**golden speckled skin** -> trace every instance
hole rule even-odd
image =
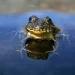
[[[55,38],[56,34],[60,31],[60,28],[54,25],[52,21],[48,16],[43,18],[39,18],[34,15],[30,17],[29,20],[28,24],[24,26],[23,27],[24,32],[26,33],[28,37],[32,37],[36,39],[47,39],[51,40]]]

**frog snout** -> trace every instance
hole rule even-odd
[[[40,26],[36,26],[35,29],[38,29],[36,30],[40,29]]]

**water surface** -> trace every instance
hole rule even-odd
[[[26,75],[24,74],[29,75],[43,75],[41,74],[46,75],[75,75],[75,16],[74,14],[70,14],[64,13],[53,11],[46,11],[48,10],[44,11],[44,10],[42,11],[36,11],[30,12],[19,14],[20,13],[14,14],[0,14],[0,75]],[[15,35],[17,36],[11,41],[11,39],[15,34],[15,32],[11,33],[13,31],[20,31],[22,26],[23,25],[27,24],[28,20],[28,19],[31,15],[35,15],[39,17],[40,17],[44,18],[43,17],[47,16],[51,17],[52,21],[53,19],[54,24],[55,24],[61,28],[61,29],[65,31],[65,33],[69,34],[70,45],[69,42],[67,39],[68,38],[60,39],[59,41],[59,45],[57,51],[58,54],[56,54],[51,57],[50,58],[50,54],[47,60],[38,60],[32,59],[28,57],[27,56],[26,52],[25,51],[23,52],[24,56],[23,58],[22,58],[20,53],[16,51],[18,47],[17,46],[20,42],[19,35]]]

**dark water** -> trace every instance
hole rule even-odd
[[[34,12],[35,11],[26,13],[18,14],[20,13],[14,14],[0,14],[0,75],[43,75],[41,74],[46,75],[75,75],[75,15],[63,13],[59,12],[61,13],[54,11],[36,11]],[[17,34],[16,36],[11,42],[11,38],[15,35],[15,32],[11,33],[13,31],[17,31],[21,30],[21,26],[27,23],[28,21],[29,16],[32,16],[30,15],[35,15],[39,17],[43,17],[48,16],[52,18],[53,22],[57,25],[63,30],[69,34],[69,36],[70,44],[66,38],[62,39],[59,40],[59,45],[57,51],[58,54],[54,54],[51,58],[49,54],[49,56],[47,60],[38,60],[32,59],[28,57],[27,58],[27,54],[24,50],[24,53],[23,51],[24,57],[22,58],[20,53],[16,51],[18,47],[17,46],[20,42],[19,36]]]

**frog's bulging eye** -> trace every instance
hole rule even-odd
[[[32,22],[36,21],[38,18],[34,15],[29,18],[29,22],[34,23]]]
[[[44,18],[45,22],[48,23],[52,21],[48,16]]]
[[[49,18],[48,16],[44,18],[44,21],[48,24],[54,25],[51,19],[52,18]]]

